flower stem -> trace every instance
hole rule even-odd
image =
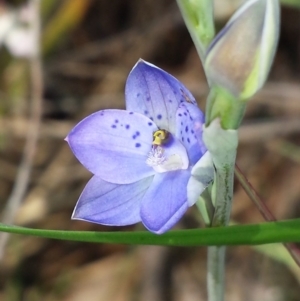
[[[212,227],[224,226],[228,225],[232,205],[233,189],[234,169],[234,165],[236,154],[232,152],[230,162],[226,162],[220,166],[215,165],[216,169],[216,174],[215,183],[216,187],[215,206],[215,211],[212,223]]]
[[[215,211],[214,217],[212,223],[212,227],[227,226],[229,221],[232,203],[233,191],[233,183],[234,169],[235,153],[233,153],[234,161],[219,167],[216,166],[216,188]],[[208,269],[207,280],[209,301],[220,301],[224,300],[225,274],[224,275],[225,263],[225,253],[226,249],[225,246],[213,246],[208,248]]]
[[[226,248],[223,246],[219,247],[215,246],[210,246],[212,247],[208,247],[208,271],[207,275],[208,295],[208,301],[224,301],[224,272],[225,252]]]
[[[238,140],[237,130],[224,130],[221,125],[219,119],[214,119],[204,130],[203,138],[206,145],[211,154],[214,164],[216,170],[215,175],[215,193],[213,196],[215,211],[211,226],[214,227],[226,226],[229,222],[233,195],[233,188],[234,170]],[[223,246],[213,246],[208,248],[208,301],[224,301],[224,287],[225,277],[224,273],[225,259],[225,252],[226,248]]]

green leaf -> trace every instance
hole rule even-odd
[[[187,230],[171,231],[162,235],[155,235],[149,232],[144,231],[140,232],[107,232],[85,231],[68,231],[50,230],[36,229],[0,224],[0,232],[4,232],[42,237],[55,239],[76,241],[102,243],[107,243],[141,245],[152,245],[183,246],[238,245],[255,245],[280,242],[300,242],[300,219],[248,225],[237,225],[225,227]]]

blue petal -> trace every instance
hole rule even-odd
[[[191,166],[195,164],[207,150],[204,143],[202,139],[203,127],[205,122],[204,115],[201,110],[197,107],[191,104],[187,103],[182,103],[178,109],[176,115],[177,126],[176,131],[176,137],[183,143],[187,150]]]
[[[79,123],[70,133],[66,139],[68,142],[74,154],[81,163],[89,170],[106,181],[117,184],[127,184],[132,183],[154,174],[153,169],[145,163],[152,147],[153,133],[157,128],[155,124],[149,119],[141,114],[119,110],[103,110],[89,116]]]
[[[146,228],[152,232],[159,234],[166,232],[176,224],[186,211],[188,207],[187,200],[187,185],[190,174],[190,170],[181,170],[157,174],[156,174],[151,185],[147,191],[142,201],[141,208],[141,219]]]
[[[123,185],[119,185],[106,182],[95,175],[87,184],[81,195],[73,212],[72,219],[76,219],[105,225],[120,226],[134,224],[141,221],[140,214],[140,203],[145,193],[152,181],[153,177],[149,177],[140,181],[131,184]]]
[[[154,121],[159,128],[175,133],[176,124],[176,111],[180,103],[185,102],[197,103],[191,93],[186,88],[186,87],[175,78],[166,72],[153,65],[142,60],[139,60],[130,73],[128,77],[125,90],[126,104],[127,111],[128,110],[134,111],[145,115]]]

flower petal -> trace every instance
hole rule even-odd
[[[161,69],[153,65],[142,60],[139,60],[130,73],[127,80],[125,89],[126,105],[127,110],[134,111],[145,115],[155,122],[159,128],[167,130],[172,133],[175,133],[176,111],[180,103],[184,102],[197,103],[191,93],[186,88],[186,87],[175,78]]]
[[[176,119],[177,125],[176,132],[176,136],[184,145],[188,153],[190,164],[193,165],[197,162],[206,151],[206,148],[202,139],[203,126],[205,121],[204,119],[204,115],[201,110],[197,107],[191,104],[187,103],[182,103],[179,107],[176,114]]]
[[[130,184],[120,185],[107,182],[96,176],[94,176],[87,184],[80,197],[73,212],[72,219],[82,220],[105,225],[120,226],[133,224],[141,221],[140,214],[140,203],[145,193],[152,181],[153,177],[149,177],[140,181]]]
[[[74,154],[81,163],[89,170],[106,181],[117,184],[129,184],[154,174],[153,169],[146,164],[147,157],[152,147],[153,133],[157,128],[155,124],[149,119],[141,114],[120,110],[103,110],[89,116],[75,126],[66,139],[68,142]]]
[[[207,151],[196,164],[192,169],[191,174],[192,175],[189,180],[188,183],[187,187],[188,205],[190,206],[194,205],[199,198],[199,197],[209,184],[213,181],[214,177],[214,167],[212,159],[210,153]]]
[[[141,208],[141,218],[143,223],[147,229],[154,233],[161,234],[172,228],[176,224],[186,211],[188,207],[187,202],[187,183],[190,176],[190,170],[179,170],[165,173],[156,174],[151,185],[147,191],[142,201]]]

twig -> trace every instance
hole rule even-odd
[[[32,29],[35,33],[36,49],[36,54],[31,57],[29,62],[30,66],[31,86],[32,95],[31,106],[31,119],[28,131],[26,143],[24,149],[23,155],[12,191],[7,203],[2,221],[4,224],[11,224],[14,220],[19,207],[24,197],[29,182],[33,159],[36,149],[38,138],[40,121],[41,119],[42,103],[41,104],[43,88],[42,71],[42,67],[39,48],[40,32],[41,25],[40,24],[40,0],[31,0],[30,4],[34,12],[32,20]],[[3,259],[4,251],[9,236],[5,233],[1,233],[0,240],[0,260]]]
[[[238,180],[248,196],[254,203],[266,221],[276,221],[276,219],[270,211],[262,199],[258,194],[242,172],[236,164],[235,167],[235,174]],[[291,243],[285,243],[284,245],[298,266],[300,267],[300,252],[296,245]]]

